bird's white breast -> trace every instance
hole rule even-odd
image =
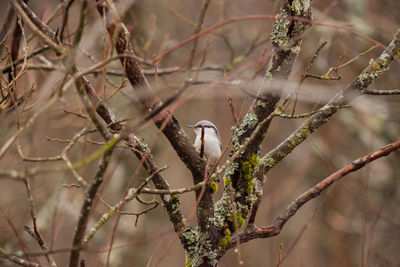
[[[204,135],[204,151],[205,155],[212,165],[216,163],[217,162],[221,155],[221,145],[220,141],[215,135],[213,131],[213,129],[207,128],[205,128]],[[195,144],[200,150],[201,148],[201,133],[196,136]]]

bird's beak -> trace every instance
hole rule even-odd
[[[187,125],[188,128],[195,128],[195,126],[191,125]]]

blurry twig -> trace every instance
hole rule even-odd
[[[62,160],[62,158],[60,155],[47,157],[29,157],[25,156],[23,152],[22,147],[19,141],[19,138],[17,138],[16,141],[16,146],[19,154],[23,161],[38,162],[57,161]]]
[[[312,78],[322,80],[329,81],[340,80],[341,78],[341,76],[331,76],[329,72],[329,75],[320,75],[308,74],[304,77],[308,78]]]
[[[75,248],[71,251],[70,258],[70,262],[69,266],[73,267],[78,266],[79,258],[80,251],[82,242],[86,229],[89,218],[90,213],[93,207],[95,197],[103,181],[104,176],[110,161],[113,150],[112,148],[104,153],[101,159],[96,173],[90,185],[85,192],[85,197],[84,202],[82,205],[79,218],[73,239],[72,247]]]
[[[28,176],[26,176],[24,180],[26,188],[26,190],[30,205],[30,211],[32,219],[33,225],[33,232],[28,226],[24,226],[24,230],[34,237],[43,251],[44,251],[47,259],[51,267],[57,267],[57,265],[52,255],[50,254],[49,253],[49,249],[40,232],[37,225],[37,214],[35,209],[34,200],[31,191],[31,187]]]
[[[237,125],[238,121],[238,120],[233,103],[233,101],[230,95],[229,94],[228,87],[226,87],[226,96],[227,94],[228,105],[229,105],[233,120],[234,120],[234,124]],[[226,73],[224,73],[224,77],[226,80]]]
[[[62,42],[64,38],[64,33],[67,26],[69,14],[69,10],[72,5],[75,1],[76,0],[69,0],[66,4],[66,6],[64,2],[65,7],[64,11],[63,16],[62,26],[58,36],[60,36],[59,37],[61,41]]]
[[[42,266],[36,263],[30,262],[26,260],[21,258],[14,255],[12,255],[8,253],[4,250],[1,247],[0,250],[0,256],[9,260],[19,265],[27,267],[38,267]]]
[[[168,10],[175,16],[183,22],[191,26],[195,27],[196,25],[197,24],[193,22],[187,18],[182,14],[176,10],[170,7],[168,7]]]
[[[104,122],[99,119],[96,114],[95,107],[94,109],[94,104],[92,104],[87,92],[84,87],[84,85],[80,79],[76,79],[76,87],[87,113],[90,119],[90,120],[95,126],[102,136],[106,141],[110,140],[112,137],[112,135],[109,130],[108,130],[106,125],[104,125]]]
[[[200,11],[200,14],[194,30],[194,34],[198,34],[201,30],[204,20],[209,4],[211,0],[204,0],[204,3]],[[193,41],[193,45],[190,52],[188,64],[188,68],[190,71],[193,65],[194,55],[195,57],[198,42],[198,38]]]

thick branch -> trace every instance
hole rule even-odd
[[[270,115],[273,113],[280,98],[280,94],[279,90],[270,90],[270,88],[283,88],[292,70],[293,65],[299,52],[305,30],[309,27],[309,23],[299,20],[283,19],[287,17],[296,17],[309,20],[311,19],[311,0],[296,1],[297,5],[294,1],[286,0],[283,4],[279,18],[275,20],[275,24],[271,36],[273,47],[273,54],[265,77],[266,83],[264,87],[258,93],[249,111],[244,118],[240,126],[236,129],[232,139],[234,151],[238,150],[249,138],[260,124],[261,127],[256,136],[250,140],[242,154],[234,160],[230,167],[228,167],[225,176],[231,179],[233,188],[238,192],[235,196],[235,200],[238,205],[240,214],[246,218],[251,207],[254,203],[251,202],[254,187],[254,173],[258,160],[260,146],[265,137],[273,116]]]
[[[165,109],[153,118],[154,123],[163,133],[169,141],[181,159],[192,173],[195,185],[203,181],[205,172],[205,162],[193,147],[192,143],[180,125],[178,120],[169,110]],[[133,56],[121,59],[127,77],[135,91],[140,101],[145,108],[150,111],[162,105],[162,101],[154,93],[142,71],[139,63]],[[117,23],[112,21],[108,21],[107,29],[111,40],[116,32],[118,37],[115,46],[118,54],[130,54],[135,55],[129,39],[129,32],[123,23]],[[199,204],[198,217],[200,229],[209,232],[210,219],[214,218],[214,212],[213,201],[210,192],[209,184],[205,184],[206,189]],[[103,16],[105,11],[109,9],[106,2],[101,0],[97,0],[97,5],[99,13]],[[200,196],[200,189],[196,191],[196,196]]]

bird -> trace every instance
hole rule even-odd
[[[194,129],[196,135],[195,144],[200,150],[204,152],[204,154],[209,162],[211,168],[217,165],[220,158],[222,154],[222,144],[220,136],[217,127],[211,122],[207,120],[202,120],[193,125],[187,125],[187,127]],[[204,140],[202,145],[202,134]]]

